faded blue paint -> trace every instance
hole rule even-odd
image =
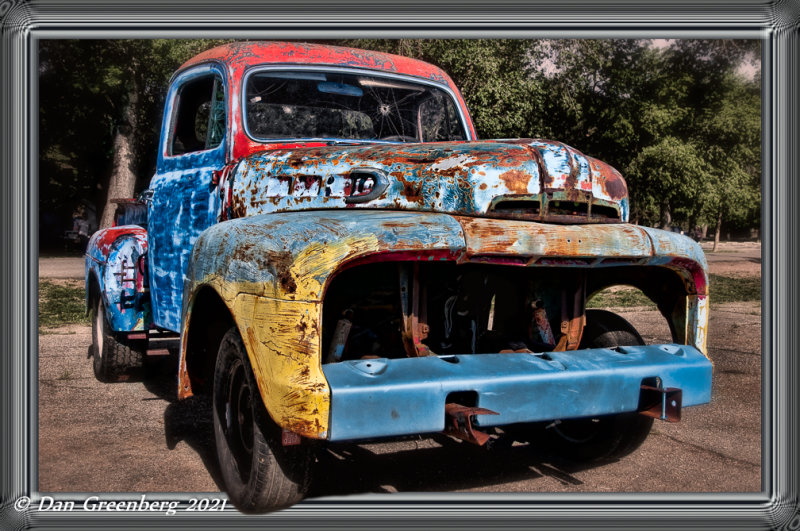
[[[147,227],[147,205],[142,202],[138,202],[134,203],[125,203],[118,205],[115,217],[115,224],[120,226],[127,225],[138,225],[143,227]]]
[[[380,253],[447,251],[454,261],[466,261],[489,254],[503,256],[525,256],[533,266],[539,258],[582,258],[573,267],[626,267],[612,260],[618,257],[640,259],[636,265],[664,265],[687,267],[704,272],[706,268],[705,255],[696,243],[675,233],[631,225],[562,225],[506,220],[482,220],[478,218],[457,218],[447,214],[344,209],[340,210],[288,212],[235,219],[214,225],[200,235],[195,244],[187,276],[186,295],[190,296],[206,276],[220,276],[227,282],[242,282],[272,286],[278,284],[279,268],[285,273],[300,255],[310,249],[329,248],[344,240],[373,237],[379,242]],[[315,279],[323,286],[329,271],[320,271]],[[555,244],[564,242],[572,242],[560,252]],[[342,262],[356,257],[344,253],[340,258]],[[568,263],[559,262],[560,267],[571,267]],[[294,299],[294,294],[287,294],[287,299]],[[344,246],[341,253],[350,252]]]
[[[400,252],[409,251],[427,253],[434,251],[458,252],[464,249],[464,238],[461,227],[453,217],[445,214],[422,214],[403,212],[369,211],[341,211],[280,213],[221,222],[205,231],[196,242],[187,279],[185,307],[189,302],[189,295],[197,289],[207,276],[220,277],[227,283],[238,282],[252,284],[253,294],[258,295],[272,294],[256,289],[260,285],[264,291],[281,284],[281,280],[302,253],[325,247],[330,251],[341,253],[336,264],[378,252]],[[348,238],[352,241],[374,241],[380,250],[337,245]],[[331,271],[314,271],[314,279],[323,286]],[[297,300],[296,294],[289,289],[284,296],[290,300]],[[314,293],[311,300],[320,300],[323,293]]]
[[[562,193],[558,200],[594,201],[619,208],[622,222],[628,219],[627,188],[618,172],[604,164],[560,143],[540,140],[508,140],[479,142],[378,145],[295,149],[270,151],[248,157],[238,167],[233,179],[231,213],[237,217],[284,211],[329,208],[367,208],[411,210],[472,215],[508,216],[502,211],[491,211],[500,200],[530,200],[542,195],[544,204],[554,193]],[[350,172],[364,168],[376,169],[388,175],[389,187],[380,197],[365,204],[346,205],[345,198],[349,190]],[[569,221],[580,222],[581,216],[576,214]]]
[[[154,323],[162,328],[176,332],[180,330],[183,285],[193,245],[200,233],[217,222],[217,214],[219,207],[218,189],[212,182],[213,172],[220,171],[225,166],[227,138],[213,149],[170,156],[171,127],[179,90],[184,83],[213,72],[226,80],[224,71],[216,64],[200,66],[184,72],[175,79],[169,90],[163,121],[157,171],[150,184],[153,195],[148,207],[148,229],[150,248],[149,260]]]
[[[97,281],[100,294],[103,298],[107,322],[115,332],[141,331],[149,329],[152,322],[151,309],[146,268],[142,271],[139,266],[139,258],[147,254],[147,239],[145,231],[139,226],[132,225],[111,228],[96,232],[89,241],[86,254],[86,279],[87,307],[89,302],[90,284],[92,277]]]
[[[708,268],[706,256],[699,243],[683,235],[677,233],[649,227],[641,226],[638,228],[643,231],[649,236],[653,243],[653,247],[661,257],[661,259],[652,261],[652,265],[667,265],[676,257],[685,258],[696,263],[706,272]]]
[[[683,407],[710,402],[712,371],[711,362],[693,347],[682,345],[651,345],[550,353],[539,355],[522,353],[469,355],[399,359],[374,359],[343,362],[323,365],[323,371],[331,389],[330,441],[438,432],[444,429],[445,405],[449,392],[475,391],[478,397],[476,405],[500,413],[477,417],[477,424],[484,426],[574,418],[637,411],[642,380],[658,376],[666,387],[677,387],[683,390]]]

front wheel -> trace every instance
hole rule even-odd
[[[588,462],[622,457],[635,451],[646,439],[652,427],[653,418],[634,412],[620,414],[556,421],[550,424],[540,433],[535,442],[540,443],[550,452],[572,460]],[[632,325],[619,315],[603,310],[593,310],[586,311],[586,322],[580,348],[611,348],[619,346],[643,345],[644,341]]]
[[[311,453],[307,443],[302,443],[298,446],[283,446],[281,442],[281,430],[271,419],[262,404],[245,348],[237,329],[233,327],[225,334],[219,348],[215,370],[213,396],[213,423],[219,463],[228,494],[233,504],[242,512],[257,513],[288,507],[301,500],[308,489],[310,475]]]

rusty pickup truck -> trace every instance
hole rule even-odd
[[[141,364],[156,336],[180,336],[177,394],[181,399],[202,393],[210,395],[218,457],[228,496],[241,511],[260,512],[285,507],[301,500],[309,485],[315,448],[327,441],[358,441],[442,432],[481,445],[510,436],[574,459],[597,460],[623,456],[639,447],[655,419],[678,421],[682,408],[710,401],[712,366],[705,349],[708,314],[707,264],[701,248],[687,237],[630,223],[627,183],[614,168],[559,142],[537,139],[478,140],[462,95],[445,72],[427,63],[389,54],[315,44],[252,42],[220,46],[192,58],[175,73],[167,93],[155,176],[137,200],[119,201],[116,225],[93,235],[86,254],[87,303],[93,315],[93,364],[98,379],[110,380]],[[656,304],[671,330],[672,344],[647,344],[629,322],[609,311],[585,308],[591,295],[617,284],[635,286]]]

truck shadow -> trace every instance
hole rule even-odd
[[[512,446],[509,439],[488,449],[460,441],[441,434],[420,437],[360,444],[340,443],[318,443],[309,498],[369,493],[410,492],[444,492],[471,489],[484,489],[490,492],[508,492],[506,485],[516,482],[550,478],[565,486],[584,484],[572,474],[604,463],[586,465],[556,458],[536,449],[534,445],[517,443]],[[216,455],[210,397],[198,396],[178,401],[176,394],[176,360],[172,356],[149,364],[143,382],[150,393],[168,402],[164,412],[165,444],[171,450],[183,441],[197,453],[216,485],[224,492],[224,485]]]
[[[471,489],[485,489],[490,492],[508,492],[508,488],[498,487],[518,481],[526,481],[549,477],[564,485],[580,485],[584,483],[571,474],[583,467],[559,462],[525,444],[488,449],[459,441],[443,435],[433,435],[412,441],[358,445],[354,444],[327,444],[321,446],[311,491],[308,497],[315,497],[364,493],[407,492],[441,492]]]
[[[224,484],[217,460],[212,419],[211,399],[207,396],[199,395],[183,400],[177,400],[177,373],[176,369],[178,362],[177,351],[156,361],[150,360],[145,369],[142,382],[146,389],[155,396],[168,402],[164,412],[164,426],[165,442],[168,449],[173,450],[182,441],[198,454],[212,479],[220,490],[224,492]]]

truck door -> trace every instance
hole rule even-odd
[[[158,326],[176,332],[180,330],[183,285],[193,244],[201,232],[216,222],[218,197],[215,175],[221,171],[226,162],[226,88],[224,71],[218,65],[207,64],[183,72],[172,82],[167,97],[162,127],[156,175],[152,179],[149,193],[151,197],[148,209],[149,273],[154,323]]]

